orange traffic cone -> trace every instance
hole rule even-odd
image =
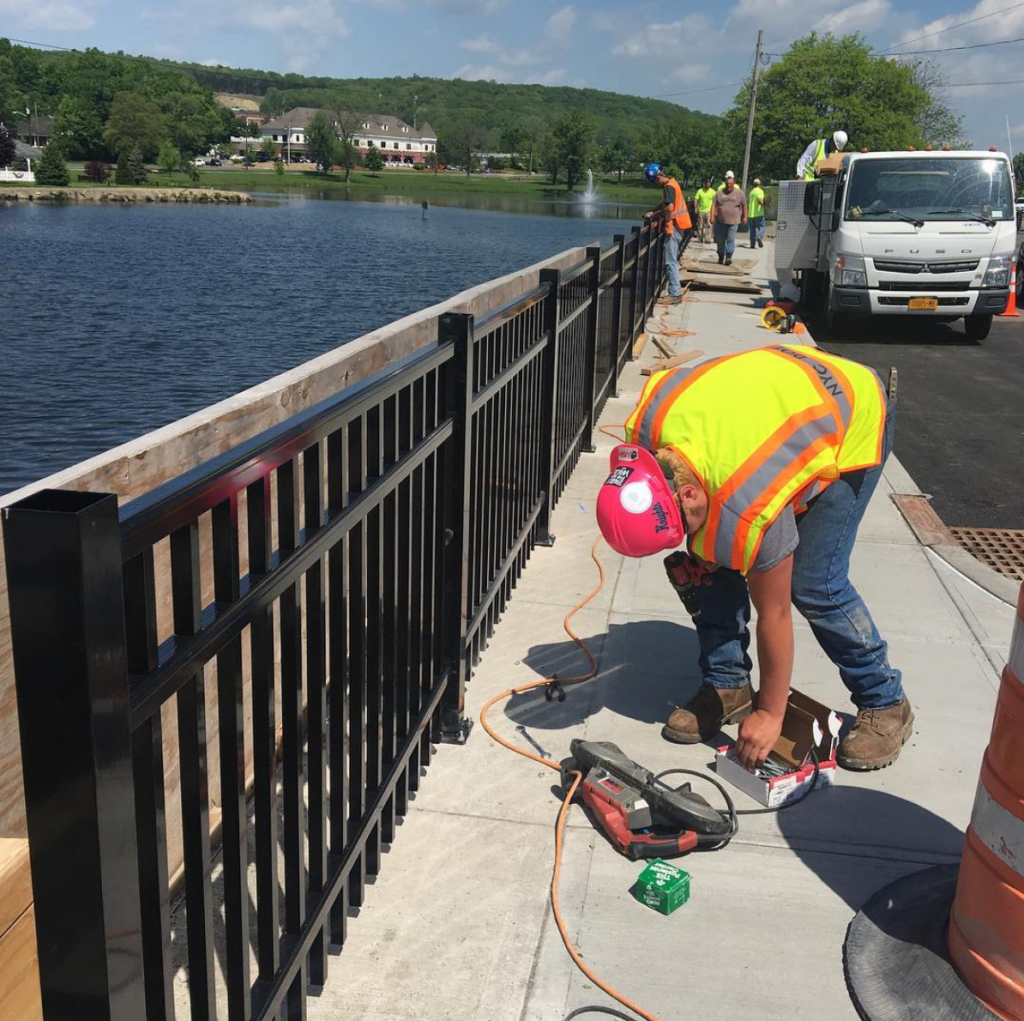
[[[1024,590],[1022,586],[1009,660],[1002,677],[990,741],[983,760],[974,809],[964,846],[956,895],[948,928],[948,947],[953,965],[974,995],[1001,1018],[1024,1019]]]
[[[1020,313],[1017,308],[1016,299],[1016,279],[1017,271],[1015,262],[1011,276],[1009,300],[1006,309],[998,315],[1008,317],[1019,317]]]

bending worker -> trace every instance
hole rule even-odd
[[[677,743],[696,743],[713,737],[724,723],[741,721],[737,746],[738,759],[747,769],[764,761],[780,734],[795,660],[791,606],[805,617],[819,645],[838,669],[857,709],[856,723],[838,746],[838,764],[858,771],[886,767],[896,759],[913,729],[913,715],[897,670],[888,662],[886,645],[848,575],[850,558],[859,526],[892,445],[895,401],[889,402],[876,374],[865,366],[808,347],[776,345],[652,374],[626,427],[628,442],[613,451],[613,472],[599,492],[597,519],[610,546],[628,556],[647,556],[687,544],[686,571],[696,586],[701,611],[696,623],[703,683],[693,700],[670,714],[662,736]],[[759,691],[752,691],[748,627],[751,600],[757,611],[756,635],[760,673]]]
[[[819,162],[834,152],[843,150],[848,142],[848,134],[844,131],[838,130],[833,133],[831,139],[819,138],[812,141],[808,146],[798,161],[796,172],[797,179],[808,180],[813,180]]]
[[[667,236],[664,251],[665,268],[668,278],[668,297],[660,299],[666,304],[675,304],[681,301],[681,288],[679,274],[679,257],[686,235],[692,228],[692,221],[680,184],[657,163],[651,163],[644,170],[646,179],[663,189],[663,202],[644,216],[662,218]]]

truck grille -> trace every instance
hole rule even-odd
[[[974,272],[977,268],[980,260],[973,260],[950,262],[921,262],[899,261],[883,261],[875,259],[874,264],[875,268],[882,272],[910,274],[919,274],[923,272],[929,272],[933,274],[960,273]]]
[[[937,300],[938,307],[959,306],[965,306],[969,304],[969,298],[965,297],[939,297]],[[878,298],[879,305],[897,306],[901,306],[905,307],[911,299],[908,297],[891,297],[883,296]]]
[[[939,282],[933,281],[880,281],[877,286],[881,291],[919,292],[928,294],[941,292],[970,290],[970,281],[951,282],[947,281]]]

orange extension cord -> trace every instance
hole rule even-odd
[[[494,705],[512,696],[543,687],[556,680],[561,684],[579,684],[591,679],[599,672],[596,659],[584,640],[575,633],[570,622],[575,615],[603,590],[606,578],[604,568],[597,554],[602,538],[600,534],[591,547],[591,557],[598,569],[601,578],[595,588],[565,616],[563,623],[565,631],[586,656],[591,668],[585,673],[569,677],[547,678],[509,689],[491,698],[481,709],[480,720],[482,726],[492,739],[516,754],[561,773],[560,763],[531,752],[501,737],[487,722],[487,714]],[[596,975],[585,962],[569,935],[561,912],[558,891],[562,860],[565,825],[568,811],[584,776],[580,771],[574,769],[572,783],[565,796],[557,818],[555,834],[555,851],[550,890],[553,916],[565,948],[580,971],[598,988],[646,1021],[659,1021],[659,1018],[641,1007]]]

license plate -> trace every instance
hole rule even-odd
[[[908,306],[908,310],[920,310],[935,311],[938,306],[938,299],[934,297],[917,297],[909,299]]]

